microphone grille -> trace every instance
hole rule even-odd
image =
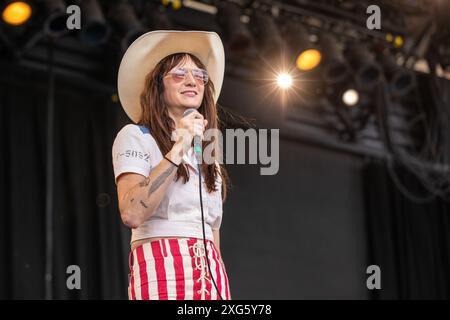
[[[184,117],[197,110],[194,108],[188,108],[190,109],[186,109],[183,114],[183,118]]]

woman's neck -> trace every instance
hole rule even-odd
[[[173,107],[168,109],[169,116],[172,118],[175,123],[176,128],[178,128],[178,124],[183,115],[185,108],[181,107]]]

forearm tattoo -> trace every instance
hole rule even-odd
[[[141,199],[140,203],[143,207],[147,209],[148,207]]]
[[[171,165],[168,169],[167,169],[160,175],[154,180],[150,187],[148,191],[148,196],[155,191],[164,183],[168,176],[170,176],[173,171],[174,171],[176,167]]]
[[[150,178],[148,177],[147,176],[144,180],[139,183],[139,186],[142,187],[148,186],[150,182]]]

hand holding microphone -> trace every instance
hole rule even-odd
[[[181,138],[182,147],[185,154],[192,144],[192,140],[194,140],[194,149],[196,156],[201,156],[201,142],[203,139],[203,132],[204,132],[208,122],[196,109],[190,108],[185,111],[182,117],[179,122],[177,132],[178,142]],[[199,160],[199,158],[196,159]]]

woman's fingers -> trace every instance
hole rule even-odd
[[[191,112],[187,117],[186,115],[186,118],[191,119],[203,119],[203,115],[198,112],[199,111],[193,111],[195,112]]]
[[[196,135],[202,136],[204,131],[204,129],[203,124],[195,124],[193,129],[193,133],[194,137]]]
[[[208,121],[202,117],[204,116],[197,111],[195,111],[182,118],[180,122],[183,129],[187,130],[189,135],[193,137],[194,136],[201,136],[203,140],[203,134],[206,128]]]

